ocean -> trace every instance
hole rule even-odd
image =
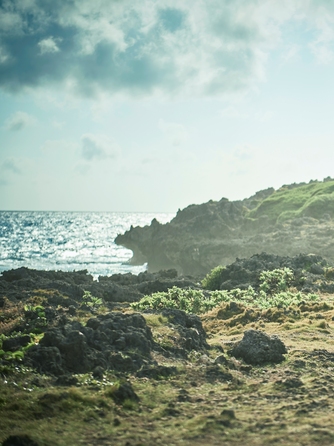
[[[100,275],[107,276],[116,273],[130,273],[138,274],[146,269],[146,265],[134,266],[128,263],[132,255],[131,251],[115,244],[114,239],[119,233],[123,233],[132,226],[144,226],[148,224],[155,218],[163,224],[169,221],[176,215],[168,213],[124,213],[102,212],[42,212],[0,211],[0,272],[24,266],[30,268],[41,270],[51,270],[76,271],[85,269],[96,278]]]

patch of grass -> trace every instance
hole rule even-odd
[[[143,314],[144,317],[148,326],[153,327],[160,327],[166,325],[168,322],[168,318],[163,316],[160,314]]]
[[[249,212],[249,217],[258,219],[263,215],[267,216],[271,222],[281,221],[282,222],[296,217],[307,216],[319,219],[325,212],[334,216],[334,180],[323,182],[314,181],[294,188],[282,187],[264,200],[253,210]]]
[[[4,306],[2,309],[0,316],[0,334],[8,334],[14,331],[17,327],[21,326],[24,319],[23,305],[22,302],[16,303],[12,303],[6,298],[4,302]]]

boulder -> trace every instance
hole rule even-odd
[[[254,365],[259,365],[267,363],[278,363],[284,361],[284,356],[287,352],[285,345],[276,335],[270,336],[261,331],[252,329],[245,331],[243,339],[234,346],[230,352],[231,355],[239,359],[243,359],[246,363]]]

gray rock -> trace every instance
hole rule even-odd
[[[252,329],[245,332],[242,340],[234,346],[230,352],[230,354],[236,358],[243,359],[246,363],[254,365],[260,365],[266,363],[278,363],[284,360],[284,354],[288,352],[283,342],[275,335],[269,336],[264,332]]]

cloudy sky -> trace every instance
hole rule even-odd
[[[277,188],[284,184],[334,176],[334,0],[158,0],[0,0],[0,210],[175,211],[188,205],[222,198],[241,199],[270,186]]]

